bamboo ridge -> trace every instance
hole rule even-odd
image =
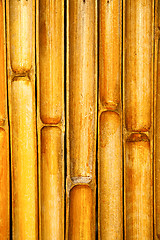
[[[160,126],[160,48],[159,44],[160,34],[160,2],[156,0],[65,0],[0,0],[0,240],[97,240],[109,240],[113,239],[122,240],[160,240]]]

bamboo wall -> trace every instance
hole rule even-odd
[[[0,0],[0,154],[0,239],[5,240],[108,240],[156,240],[160,239],[160,115],[160,1],[155,0],[35,0]]]

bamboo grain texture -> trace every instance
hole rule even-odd
[[[160,0],[154,0],[23,0],[0,0],[0,240],[116,240],[160,240],[160,93]]]

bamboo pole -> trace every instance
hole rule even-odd
[[[67,3],[67,196],[66,198],[67,202],[66,219],[67,223],[66,230],[66,238],[70,240],[74,239],[81,240],[95,239],[95,190],[95,172],[96,150],[96,122],[97,80],[97,71],[96,67],[97,57],[97,8],[96,1],[80,1],[68,0]],[[76,215],[74,215],[75,209],[77,209]],[[78,219],[78,215],[80,216],[80,220]]]
[[[12,102],[11,111],[12,137],[12,174],[13,180],[12,187],[13,191],[12,196],[13,200],[12,202],[13,206],[12,210],[13,214],[13,239],[37,239],[37,185],[37,172],[36,159],[37,155],[36,150],[36,129],[35,114],[33,104],[33,94],[32,85],[30,81],[25,77],[18,77],[14,79],[11,85],[11,98]]]
[[[5,1],[0,0],[0,5],[0,74],[0,128],[0,207],[0,239],[4,240],[9,239],[10,239],[10,199],[9,201],[10,196],[9,175],[10,171],[9,170],[9,134],[8,121],[7,100],[7,92],[6,71],[6,52],[5,47],[6,49],[5,27]]]
[[[155,171],[154,178],[154,206],[154,227],[155,239],[160,239],[160,222],[159,224],[160,218],[160,190],[159,192],[160,185],[159,180],[160,182],[160,170],[159,159],[160,149],[159,151],[160,143],[159,123],[160,119],[160,95],[159,97],[160,91],[160,84],[159,77],[158,77],[160,73],[160,46],[159,42],[160,36],[159,32],[160,20],[159,10],[160,11],[159,1],[156,1],[155,4],[155,63],[154,68],[155,66],[154,73],[154,77],[155,81],[154,86],[154,143],[155,141],[154,148],[154,173]]]
[[[122,35],[122,5],[120,0],[112,1],[107,1],[101,0],[99,3],[99,115],[99,125],[98,164],[99,168],[98,179],[98,187],[99,191],[98,202],[98,232],[99,239],[123,239],[123,206],[122,179],[123,172],[122,167],[122,121],[121,88],[121,67]]]
[[[126,188],[125,187],[126,195],[126,216],[127,220],[126,227],[126,239],[153,239],[152,230],[152,219],[151,213],[152,209],[151,192],[151,172],[150,149],[150,145],[148,137],[144,134],[133,134],[127,139],[126,146],[125,180]]]
[[[39,239],[45,240],[54,239],[64,239],[64,134],[65,130],[64,107],[64,0],[48,1],[50,0],[37,0],[37,9],[36,13],[37,28],[36,30],[37,34],[36,45],[37,85],[37,117],[38,139],[39,174]]]
[[[32,50],[32,34],[34,34],[32,31],[32,21],[34,21],[33,15],[32,13],[33,1],[25,1],[27,0],[16,1],[16,2],[12,0],[11,2],[10,0],[10,33],[11,39],[10,37],[11,65],[14,72],[22,73],[30,70],[31,66]]]
[[[153,195],[152,162],[153,140],[153,59],[153,38],[154,16],[154,1],[139,0],[135,1],[130,0],[123,2],[124,9],[123,16],[124,28],[123,45],[124,77],[124,91],[123,100],[124,104],[123,109],[123,126],[124,160],[124,225],[125,239],[153,239]]]
[[[8,80],[9,115],[10,121],[11,160],[12,190],[12,236],[13,240],[20,239],[38,239],[38,209],[37,186],[37,151],[36,128],[35,96],[35,15],[35,1],[19,1],[10,0],[6,1],[7,25],[7,58]]]
[[[41,120],[45,123],[51,123],[58,124],[61,120],[63,111],[62,110],[62,86],[64,75],[64,14],[64,0],[56,1],[40,0],[39,11],[39,29],[40,27],[39,36],[39,42],[40,46],[39,51],[39,59],[40,81],[40,102]]]

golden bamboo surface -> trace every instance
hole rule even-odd
[[[37,57],[37,117],[38,141],[39,185],[39,240],[64,239],[64,158],[64,134],[65,130],[64,107],[64,0],[41,0],[37,1],[37,9],[36,13],[37,29],[36,49]]]
[[[122,4],[120,0],[112,1],[107,1],[101,0],[99,3],[99,115],[99,131],[98,167],[99,171],[98,176],[98,194],[99,192],[98,201],[99,199],[98,208],[98,226],[99,234],[98,232],[99,239],[116,239],[123,240],[123,191],[122,178],[123,174],[122,161],[122,115],[121,92],[121,77],[122,69],[121,71],[122,43]]]
[[[37,151],[36,128],[35,88],[35,8],[35,0],[26,1],[22,0],[23,1],[6,0],[7,26],[7,57],[8,79],[9,114],[10,124],[11,158],[12,193],[12,240],[25,239],[38,239],[38,211],[37,176]]]
[[[67,3],[67,170],[66,215],[66,239],[73,240],[84,240],[95,239],[95,210],[96,200],[95,196],[96,190],[95,168],[96,156],[96,138],[97,90],[97,2],[95,1],[68,0]]]
[[[159,79],[160,73],[160,43],[159,45],[160,34],[159,30],[160,24],[160,5],[159,0],[155,1],[155,54],[154,75],[154,143],[155,141],[154,148],[154,173],[155,171],[154,178],[154,190],[155,188],[154,195],[154,226],[155,240],[160,239],[160,189],[160,167],[159,163],[160,159],[160,134],[159,130],[160,112],[160,83]]]
[[[9,164],[9,135],[8,120],[7,99],[7,91],[6,70],[6,44],[5,29],[6,31],[5,22],[5,1],[1,0],[0,3],[0,74],[0,128],[0,239],[4,240],[9,239],[10,239],[10,194],[9,177],[10,173]]]
[[[123,87],[123,127],[124,159],[124,227],[125,239],[153,239],[153,172],[152,168],[153,160],[152,154],[153,150],[153,69],[153,51],[154,43],[153,39],[154,27],[154,1],[151,0],[147,1],[143,0],[139,1],[125,0],[123,2],[123,54],[123,77],[124,82]]]

